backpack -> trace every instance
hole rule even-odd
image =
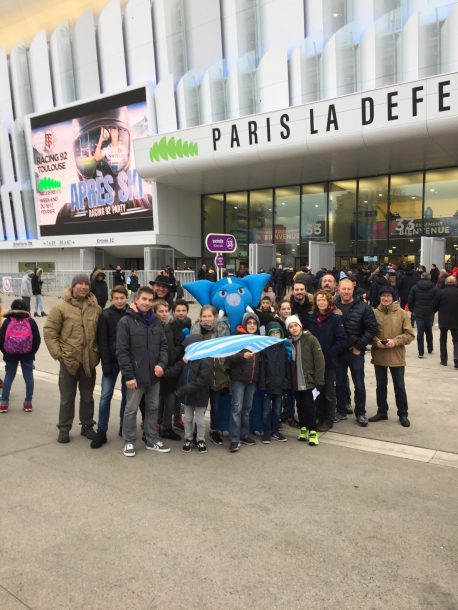
[[[33,334],[29,318],[16,318],[11,316],[6,330],[4,342],[4,350],[7,354],[14,355],[23,355],[32,352]]]

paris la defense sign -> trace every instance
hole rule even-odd
[[[140,175],[152,178],[238,164],[268,160],[278,157],[289,157],[368,146],[414,138],[438,137],[458,131],[458,73],[451,73],[421,80],[344,96],[333,99],[245,117],[136,140],[134,144],[136,162]]]

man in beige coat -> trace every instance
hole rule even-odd
[[[387,387],[389,367],[394,388],[397,411],[400,423],[404,427],[410,427],[408,416],[408,405],[404,379],[405,363],[405,346],[415,339],[409,316],[398,303],[394,303],[394,290],[388,283],[380,290],[380,304],[374,311],[378,327],[378,331],[372,342],[371,355],[375,370],[376,382],[377,414],[369,418],[369,422],[376,422],[388,419]]]
[[[59,430],[58,443],[68,443],[75,413],[75,401],[77,386],[80,393],[79,415],[81,424],[81,435],[91,439],[95,436],[93,415],[94,411],[93,391],[96,377],[95,369],[100,359],[97,343],[97,325],[101,310],[94,295],[90,291],[90,280],[86,274],[76,274],[72,281],[71,288],[65,291],[63,297],[50,311],[44,329],[44,339],[51,356],[60,362],[59,382],[60,400],[59,421],[57,426]]]

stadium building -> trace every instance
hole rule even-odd
[[[126,3],[112,0],[97,14],[87,10],[70,23],[56,23],[33,33],[26,44],[18,41],[0,51],[0,237],[0,271],[19,271],[32,264],[55,270],[115,265],[154,269],[172,260],[179,269],[213,260],[204,243],[207,233],[235,234],[239,246],[224,262],[230,269],[247,260],[249,243],[275,244],[277,263],[294,266],[307,262],[309,241],[335,242],[337,266],[382,259],[418,261],[421,236],[446,237],[446,261],[457,264],[458,244],[458,3],[444,0],[131,0]]]

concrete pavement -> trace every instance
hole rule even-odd
[[[418,361],[415,343],[409,347],[406,380],[412,426],[404,430],[391,410],[391,420],[359,428],[350,417],[321,438],[320,447],[314,448],[295,442],[294,431],[286,427],[288,442],[244,448],[237,454],[228,454],[227,449],[210,445],[207,455],[183,455],[180,443],[173,443],[171,454],[160,455],[145,451],[139,442],[136,459],[125,459],[117,432],[118,401],[114,401],[109,443],[99,450],[92,450],[75,425],[70,445],[58,445],[56,424],[58,405],[57,368],[43,347],[38,354],[34,413],[22,413],[23,383],[19,375],[13,387],[10,413],[0,416],[1,520],[0,609],[60,609],[247,608],[431,609],[450,610],[458,607],[457,563],[458,551],[458,470],[453,462],[417,461],[383,454],[388,442],[401,452],[431,450],[436,454],[458,455],[457,370],[439,365],[438,353]],[[375,387],[372,367],[367,358],[368,414],[375,412]]]

